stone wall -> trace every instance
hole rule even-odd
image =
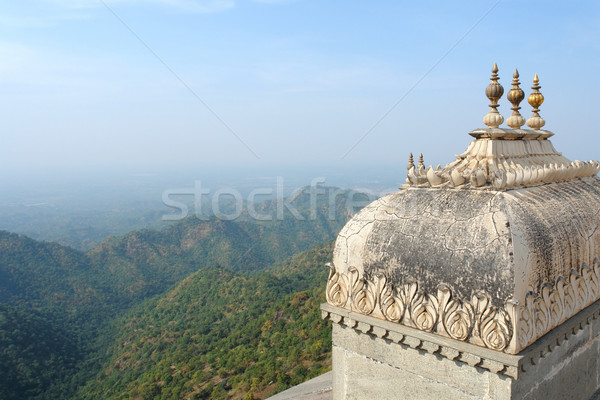
[[[324,305],[324,312],[328,313],[328,318],[339,321],[333,324],[333,377],[334,399],[431,399],[546,400],[588,400],[599,387],[600,367],[598,357],[600,353],[600,303],[596,302],[538,341],[519,355],[500,354],[465,343],[449,339],[437,340],[435,335],[425,335],[421,332],[404,328],[403,332],[386,330],[392,325],[380,326],[377,319],[342,311],[339,316],[331,306]]]

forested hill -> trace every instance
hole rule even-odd
[[[107,295],[101,288],[99,277],[95,271],[90,268],[89,258],[81,252],[55,243],[39,242],[22,235],[0,231],[0,302],[11,304],[26,304],[36,308],[51,309],[61,309],[70,313],[77,312],[78,307],[88,305],[94,302],[103,302]]]
[[[108,360],[101,372],[80,391],[81,398],[204,399],[260,399],[325,372],[330,367],[331,327],[320,319],[319,304],[324,301],[325,284],[328,271],[324,264],[331,259],[331,242],[305,252],[285,262],[287,272],[278,276],[271,273],[243,274],[216,267],[205,268],[191,275],[170,291],[137,307],[119,321],[118,334],[109,350]]]
[[[40,399],[77,398],[76,390],[103,368],[109,373],[107,357],[119,358],[119,347],[146,322],[156,317],[153,310],[176,305],[165,300],[169,295],[205,298],[202,314],[211,319],[209,337],[253,338],[252,347],[262,339],[252,335],[256,332],[254,321],[267,318],[279,329],[282,323],[305,324],[309,310],[312,324],[318,324],[318,302],[315,292],[296,295],[298,291],[310,291],[325,280],[326,269],[320,269],[329,251],[322,249],[289,258],[317,244],[330,241],[355,209],[346,206],[349,197],[343,193],[330,202],[331,197],[322,194],[314,204],[309,194],[304,191],[289,202],[304,218],[285,212],[280,216],[277,202],[267,202],[255,208],[263,214],[273,213],[272,220],[255,220],[247,210],[236,220],[186,218],[161,231],[138,231],[119,237],[108,238],[95,248],[85,253],[53,243],[39,242],[23,236],[0,231],[0,365],[3,369],[0,384],[0,399]],[[197,395],[214,390],[222,395],[252,391],[235,379],[242,372],[234,368],[225,354],[218,357],[201,359],[209,375],[202,375],[203,383],[196,383]],[[310,376],[321,368],[323,360],[316,345],[312,351],[316,359],[311,361],[301,354],[302,365],[276,364],[277,380],[255,382],[253,391],[271,391]],[[272,317],[285,311],[291,301],[303,312],[288,318]],[[198,330],[198,335],[209,334],[199,328],[206,320],[189,321],[188,331]],[[129,369],[122,371],[133,386],[146,381],[129,374]],[[224,295],[211,299],[198,293],[208,289]],[[277,331],[286,344],[285,334],[299,335],[295,328],[290,331]],[[91,391],[104,385],[104,380],[85,386]],[[251,367],[259,363],[248,353]],[[183,315],[189,312],[174,309],[167,311]],[[127,317],[122,316],[133,308],[137,311]],[[213,279],[215,288],[204,287]],[[194,295],[184,295],[188,286]],[[312,361],[316,363],[314,369],[307,370]],[[249,295],[243,298],[237,295],[241,291]],[[261,363],[255,371],[265,371]]]
[[[218,265],[234,271],[245,272],[256,272],[320,243],[332,240],[351,215],[357,209],[354,204],[364,205],[368,197],[348,191],[338,191],[338,196],[329,195],[336,188],[324,188],[322,193],[312,199],[308,189],[295,196],[289,203],[297,216],[273,200],[257,205],[255,212],[263,216],[271,216],[270,220],[252,219],[247,210],[237,219],[232,221],[213,218],[205,220],[192,216],[160,231],[136,231],[120,237],[109,238],[87,253],[95,273],[103,274],[103,282],[109,282],[112,289],[117,291],[119,299],[127,303],[160,293],[202,267]],[[282,207],[284,212],[277,215]]]
[[[75,342],[77,338],[73,333],[65,330],[65,324],[57,323],[46,315],[21,306],[11,306],[0,303],[0,399],[9,400],[61,398],[59,393],[72,392],[75,388],[71,387],[69,381],[66,377],[70,377],[76,373],[76,367],[80,359],[86,356]]]
[[[90,338],[98,333],[97,328],[104,324],[110,314],[113,294],[90,266],[88,257],[81,252],[53,243],[39,242],[24,236],[0,231],[0,399],[45,399],[60,398],[61,394],[73,392],[77,387],[70,379],[94,346]]]

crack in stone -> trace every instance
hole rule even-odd
[[[340,234],[339,236],[344,238],[346,242],[345,244],[346,250],[346,258],[345,263],[347,267],[349,263],[349,259],[350,251],[348,242],[350,238],[361,233],[364,228],[374,223],[376,221],[369,221],[361,227],[358,231],[347,236],[343,236]]]
[[[456,252],[465,251],[482,250],[488,247],[494,243],[495,242],[500,240],[499,236],[495,238],[489,242],[479,247],[456,248],[451,248],[447,246],[445,240],[443,244],[445,249],[452,253]]]

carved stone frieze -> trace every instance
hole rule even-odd
[[[531,289],[526,296],[525,303],[517,308],[519,323],[518,341],[520,349],[528,346],[546,333],[559,325],[600,298],[600,259],[596,258],[591,266],[585,265],[579,270],[572,270],[568,278],[559,277],[553,285],[546,283],[537,294]]]
[[[490,295],[483,291],[475,291],[470,299],[455,298],[449,285],[440,283],[436,293],[427,293],[420,289],[417,282],[408,282],[394,286],[385,275],[379,274],[373,279],[363,278],[355,267],[343,272],[338,272],[333,264],[328,264],[330,270],[326,292],[327,302],[336,307],[385,320],[422,331],[439,335],[506,353],[515,354],[530,345],[538,339],[600,298],[600,259],[596,259],[592,266],[584,265],[580,270],[572,270],[568,278],[559,277],[554,284],[545,283],[537,294],[532,288],[521,303],[512,298],[507,300],[502,307],[493,306]]]
[[[535,186],[544,184],[594,176],[600,171],[600,163],[596,161],[571,161],[555,150],[550,141],[546,139],[514,140],[505,140],[495,139],[479,134],[464,153],[457,156],[457,160],[443,167],[426,167],[422,162],[416,166],[409,161],[406,183],[411,186],[428,187],[450,187],[487,188],[499,190]],[[516,130],[493,128],[493,132],[498,131],[501,138],[511,135],[518,135],[526,130]],[[534,136],[538,134],[523,133],[520,136]]]
[[[596,301],[572,318],[565,322],[517,355],[493,351],[461,341],[452,341],[444,337],[421,331],[395,323],[360,314],[327,304],[321,304],[321,314],[322,318],[375,337],[462,363],[516,379],[536,368],[539,363],[558,348],[570,345],[569,341],[583,329],[587,329],[600,318],[600,301]]]
[[[434,295],[420,290],[417,282],[404,283],[401,287],[394,287],[384,275],[380,274],[372,281],[359,276],[359,272],[354,267],[345,273],[338,273],[333,265],[329,263],[330,271],[327,287],[326,297],[329,304],[365,315],[372,315],[426,332],[431,332],[458,340],[465,341],[499,351],[503,351],[511,340],[513,330],[509,314],[504,310],[491,305],[490,295],[482,291],[477,291],[469,301],[453,298],[451,287],[442,284]]]

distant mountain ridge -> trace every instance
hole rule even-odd
[[[304,219],[298,219],[290,211],[278,216],[278,204],[275,200],[264,202],[259,206],[262,213],[273,216],[269,221],[251,219],[247,211],[238,219],[232,221],[214,218],[205,221],[192,215],[160,231],[143,230],[107,239],[87,253],[94,269],[100,273],[106,274],[105,279],[123,300],[156,295],[204,266],[219,265],[235,271],[246,272],[258,271],[318,244],[333,239],[354,211],[348,201],[353,192],[330,188],[324,188],[312,198],[308,188],[298,193],[290,204]],[[333,202],[327,191],[339,190]],[[357,194],[364,197],[363,202],[369,199],[365,195]]]

